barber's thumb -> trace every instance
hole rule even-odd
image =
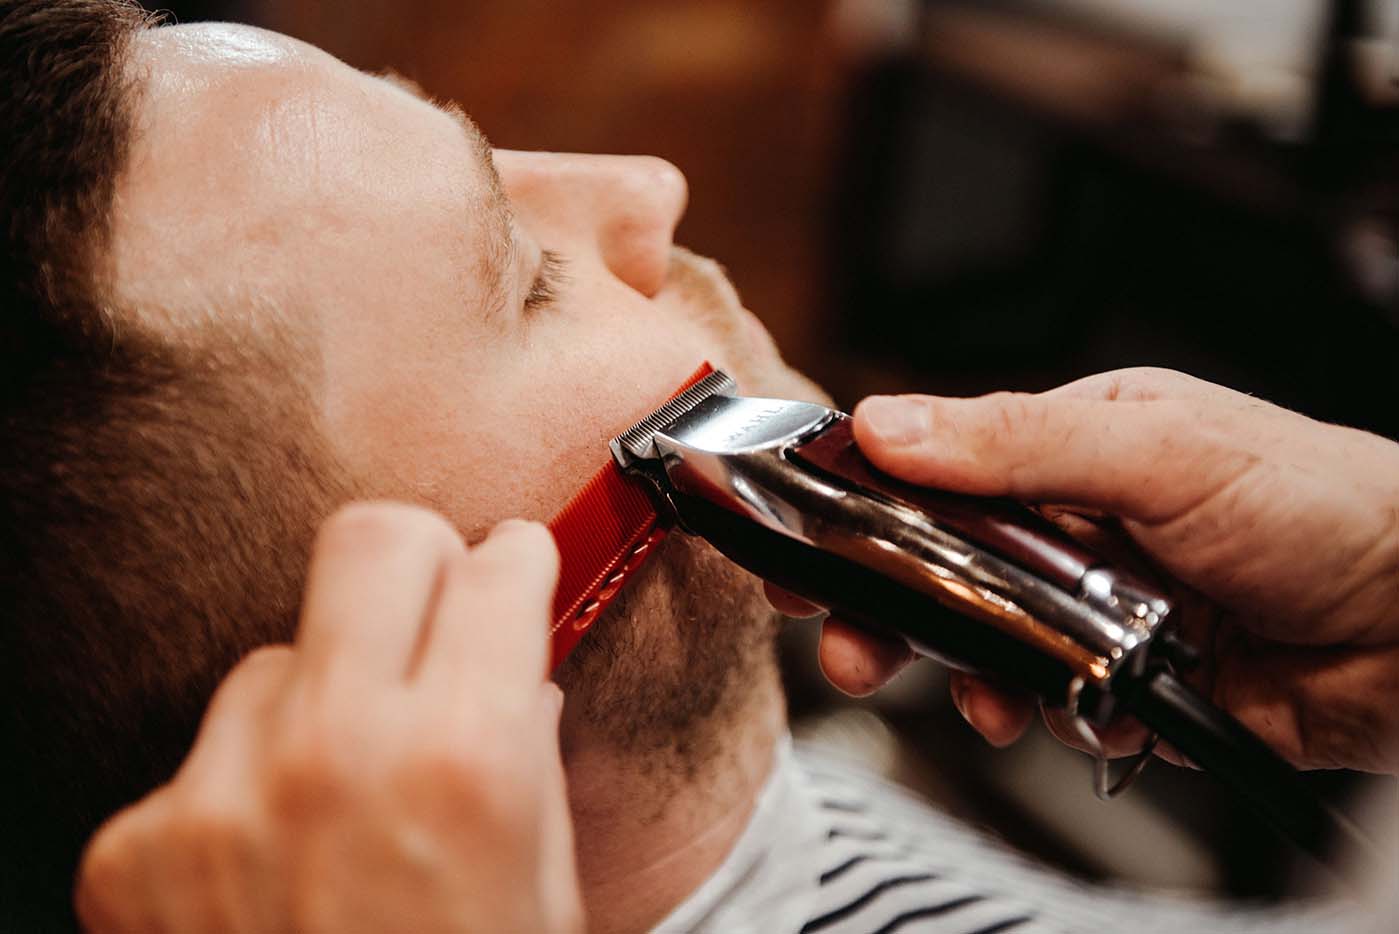
[[[1032,442],[1032,425],[1020,425],[1020,407],[1007,404],[1008,393],[970,399],[948,398],[922,395],[872,396],[859,403],[854,412],[854,434],[863,454],[880,470],[911,483],[974,494],[996,495],[1004,492],[1005,472]]]

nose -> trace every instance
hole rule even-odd
[[[503,186],[524,226],[547,248],[569,253],[593,249],[614,276],[649,298],[661,290],[668,272],[674,234],[688,200],[688,184],[678,168],[664,159],[646,156],[609,156],[521,152],[496,149],[495,161]]]

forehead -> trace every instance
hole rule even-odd
[[[303,304],[297,290],[313,286],[322,293],[332,262],[425,230],[454,229],[460,236],[438,240],[438,248],[463,254],[444,258],[465,262],[472,233],[468,206],[490,195],[491,179],[479,147],[459,123],[403,88],[354,70],[320,50],[290,38],[249,27],[218,23],[151,29],[138,37],[132,63],[140,88],[132,153],[118,189],[113,248],[116,284],[124,296],[142,308],[184,308],[248,297],[249,270],[256,270],[257,300],[274,304]]]

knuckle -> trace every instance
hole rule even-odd
[[[1184,380],[1195,380],[1181,371],[1167,367],[1151,366],[1139,366],[1121,370],[1125,380],[1136,382],[1148,382],[1159,381],[1165,383],[1172,383]]]
[[[280,822],[293,825],[306,821],[315,815],[338,809],[345,799],[348,773],[340,753],[331,742],[319,736],[315,731],[307,730],[296,741],[283,741],[268,775],[266,793],[269,811]]]
[[[187,796],[177,803],[164,831],[163,842],[185,858],[194,859],[216,853],[243,849],[251,835],[250,828],[243,815],[226,795],[204,793],[196,796]]]
[[[1012,392],[999,392],[985,398],[990,409],[986,417],[981,420],[975,443],[976,453],[991,463],[1000,464],[1000,468],[1013,484],[1024,459],[1043,448],[1045,444],[1059,440],[1045,437],[1051,427],[1048,406],[1038,397],[1026,393]]]
[[[1203,382],[1182,372],[1168,368],[1153,366],[1137,366],[1108,371],[1088,377],[1080,381],[1085,389],[1092,388],[1092,397],[1107,401],[1139,402],[1154,401],[1184,392],[1197,392]]]
[[[79,889],[94,899],[100,899],[122,887],[130,862],[134,859],[137,849],[128,823],[119,818],[101,829],[91,841],[83,855],[79,870]]]
[[[983,421],[983,440],[990,443],[1001,444],[1012,440],[1027,429],[1034,427],[1033,421],[1042,407],[1035,406],[1033,397],[1025,393],[1002,391],[985,396],[985,401],[989,408],[990,417]]]
[[[1165,367],[1149,366],[1140,366],[1121,369],[1113,372],[1120,393],[1129,393],[1134,389],[1169,388],[1194,379],[1179,371]]]

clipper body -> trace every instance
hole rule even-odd
[[[1017,503],[929,491],[904,484],[875,471],[856,449],[848,415],[808,402],[738,397],[733,379],[718,371],[611,443],[614,458],[623,470],[646,477],[676,521],[755,574],[828,607],[843,619],[903,636],[915,650],[950,665],[1030,688],[1052,705],[1071,704],[1077,713],[1099,722],[1111,713],[1111,683],[1124,668],[1138,670],[1171,609],[1164,595],[1130,575],[1110,567],[1047,521]]]
[[[647,478],[662,513],[755,574],[815,601],[852,623],[897,634],[923,655],[1038,693],[1046,704],[1064,707],[1084,746],[1094,753],[1094,787],[1104,799],[1121,791],[1150,759],[1156,733],[1121,780],[1109,782],[1107,754],[1090,724],[1103,724],[1117,707],[1137,718],[1229,788],[1276,829],[1325,862],[1337,838],[1372,852],[1373,846],[1351,823],[1322,803],[1295,770],[1258,737],[1175,677],[1175,664],[1190,665],[1194,653],[1167,630],[1172,607],[1160,591],[1103,561],[1032,511],[1015,502],[953,495],[905,485],[874,470],[856,449],[848,416],[823,406],[794,401],[740,397],[733,380],[716,370],[611,442],[612,457],[624,472]]]

